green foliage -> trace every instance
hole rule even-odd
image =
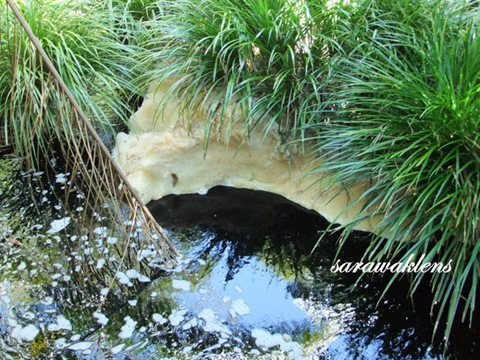
[[[127,120],[130,111],[126,106],[126,100],[135,90],[132,80],[134,65],[131,59],[135,48],[122,42],[120,36],[111,26],[114,17],[119,16],[119,12],[109,13],[103,8],[90,1],[26,0],[19,3],[19,8],[32,30],[77,101],[93,122],[107,129],[115,119]],[[21,154],[29,153],[33,143],[39,142],[42,146],[49,142],[54,128],[59,126],[67,128],[69,117],[61,114],[62,103],[56,97],[52,76],[22,28],[16,22],[13,13],[5,6],[1,8],[0,53],[0,113],[3,119],[3,126],[6,143],[14,144],[17,151]]]
[[[48,60],[42,58],[37,43],[27,38],[26,26],[14,17],[13,10],[6,6],[1,8],[0,57],[3,69],[0,87],[0,116],[4,117],[5,140],[11,143],[23,161],[27,172],[43,178],[24,177],[24,181],[29,182],[32,197],[28,199],[29,210],[32,200],[35,205],[44,204],[44,199],[37,199],[36,194],[45,182],[58,183],[52,175],[64,177],[60,191],[51,192],[52,197],[59,201],[65,211],[75,211],[75,227],[81,236],[94,237],[92,230],[100,220],[108,221],[110,234],[119,234],[125,241],[124,250],[133,243],[152,244],[159,248],[168,243],[168,248],[161,249],[162,254],[171,254],[171,260],[175,261],[176,251],[116,165],[108,150],[92,124],[104,126],[102,136],[107,137],[113,120],[118,118],[125,119],[128,111],[125,99],[137,90],[133,76],[135,68],[129,55],[135,48],[126,41],[119,29],[111,24],[120,24],[118,16],[125,14],[118,8],[109,17],[103,4],[97,7],[94,1],[73,2],[38,0],[28,0],[21,4],[20,9],[47,54],[54,64],[70,91],[66,90],[54,72],[47,68]],[[84,117],[69,96],[70,92],[90,119]],[[142,228],[141,233],[133,230],[132,223]],[[76,206],[75,202],[81,199],[83,206]],[[24,219],[23,214],[17,211],[16,215]]]
[[[365,256],[371,261],[379,261],[401,254],[404,261],[412,254],[426,254],[426,261],[439,261],[445,264],[452,260],[452,271],[448,273],[434,273],[431,278],[433,297],[432,312],[437,313],[437,327],[442,319],[447,321],[446,337],[448,338],[454,319],[471,317],[477,300],[480,263],[479,219],[480,171],[480,38],[478,2],[470,3],[437,1],[416,3],[414,10],[404,4],[387,12],[372,1],[368,8],[375,11],[372,37],[363,36],[357,47],[335,65],[331,82],[335,91],[330,94],[324,104],[325,108],[335,110],[321,123],[312,124],[309,128],[315,132],[312,138],[316,145],[316,151],[326,160],[316,168],[318,172],[330,178],[331,182],[349,187],[358,182],[371,182],[371,189],[354,203],[363,203],[364,211],[347,226],[347,234],[359,220],[376,215],[381,219],[375,230],[378,234],[387,236],[373,241]],[[417,273],[412,276],[412,293],[418,286],[425,274]],[[351,22],[345,28],[356,27]]]
[[[222,121],[224,114],[238,114],[239,110],[243,111],[242,121],[247,130],[263,122],[267,129],[277,122],[286,134],[292,129],[300,129],[302,124],[309,123],[314,114],[311,108],[321,97],[323,80],[329,59],[339,52],[334,40],[337,29],[335,20],[338,12],[326,7],[327,1],[313,1],[293,2],[289,0],[203,0],[198,3],[187,0],[167,2],[165,13],[148,27],[149,38],[144,46],[148,53],[143,57],[146,69],[151,68],[145,83],[151,83],[152,79],[161,83],[168,79],[175,78],[175,82],[164,102],[169,103],[171,99],[180,98],[184,109],[190,113],[196,111],[200,106],[206,113],[211,126],[214,120]],[[234,121],[240,118],[233,116]]]
[[[103,4],[112,9],[119,9],[122,14],[130,16],[137,21],[140,21],[154,18],[156,16],[162,13],[163,7],[162,1],[154,0],[112,0],[108,2],[103,1],[99,0],[98,3]]]
[[[84,1],[72,3],[49,0],[27,0],[19,6],[79,103],[92,117],[107,125],[112,115],[126,118],[129,110],[127,104],[152,82],[174,81],[163,103],[179,99],[186,116],[200,109],[206,112],[208,137],[215,122],[239,123],[248,130],[261,125],[267,131],[278,124],[285,141],[300,140],[321,160],[313,173],[347,189],[357,183],[371,183],[370,189],[350,205],[362,204],[363,212],[344,226],[346,236],[361,219],[375,217],[381,219],[375,230],[379,235],[365,254],[369,261],[379,261],[401,255],[404,261],[412,254],[426,254],[426,261],[452,262],[452,273],[431,274],[437,325],[445,312],[448,338],[454,319],[471,317],[476,304],[480,274],[479,208],[480,186],[480,64],[479,1],[441,0],[365,0],[332,2],[324,0],[167,0],[158,2],[143,0]],[[65,132],[71,131],[61,112],[62,102],[50,88],[51,78],[19,27],[12,26],[12,14],[1,8],[0,41],[0,108],[5,136],[25,152],[30,151],[32,138],[47,142],[52,129],[61,126]],[[425,278],[423,273],[411,274],[412,293]]]

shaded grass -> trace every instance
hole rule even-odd
[[[98,219],[109,219],[111,226],[108,230],[110,235],[120,234],[124,237],[123,260],[131,246],[140,249],[148,244],[156,246],[159,261],[163,260],[171,265],[175,263],[176,251],[115,162],[92,124],[105,134],[112,134],[113,119],[125,119],[129,109],[125,105],[125,97],[136,88],[131,76],[135,73],[130,70],[128,54],[134,49],[122,41],[118,29],[110,29],[107,25],[112,18],[105,19],[105,12],[93,2],[67,2],[28,0],[18,8],[13,5],[0,8],[0,64],[4,66],[0,84],[0,115],[4,117],[4,142],[12,144],[17,156],[24,161],[26,170],[46,174],[46,184],[55,177],[57,182],[63,182],[64,194],[59,195],[59,200],[69,211],[69,197],[76,193],[84,199],[86,204],[74,213],[78,216],[75,226],[88,239],[93,236],[92,232]],[[35,186],[43,186],[39,181]]]
[[[30,0],[23,5],[27,19],[81,105],[100,124],[109,124],[112,115],[125,119],[131,110],[125,104],[133,102],[152,81],[161,82],[175,79],[162,105],[178,100],[186,120],[197,110],[206,111],[208,139],[215,124],[222,123],[231,128],[235,122],[249,131],[256,126],[263,126],[266,132],[278,125],[284,143],[308,143],[321,161],[314,174],[346,189],[359,182],[371,183],[370,189],[350,205],[362,204],[363,210],[352,222],[343,226],[345,237],[361,220],[375,216],[381,219],[375,230],[379,235],[364,255],[370,261],[426,255],[425,261],[453,262],[450,273],[433,273],[430,279],[434,296],[432,311],[437,323],[446,322],[446,339],[455,320],[471,320],[477,300],[480,265],[479,219],[480,167],[479,123],[480,119],[480,45],[478,1],[415,0],[394,2],[383,0],[337,1],[333,7],[328,1],[257,0],[139,1],[83,2],[75,7],[62,7],[58,1]],[[52,79],[22,33],[12,25],[6,13],[2,11],[0,69],[0,104],[5,138],[36,160],[59,128],[67,135],[76,132],[58,114],[64,100],[56,97]],[[412,294],[425,279],[423,273],[411,274]]]
[[[122,43],[120,34],[111,27],[111,22],[115,16],[120,16],[118,12],[107,13],[93,1],[27,0],[19,3],[20,10],[44,49],[80,105],[98,128],[108,132],[111,124],[119,119],[126,122],[131,111],[126,105],[128,97],[136,91],[132,81],[133,76],[131,56],[135,48]],[[12,14],[2,8],[0,37],[2,52],[0,56],[0,112],[2,116],[6,143],[15,143],[15,148],[23,155],[29,151],[31,128],[39,143],[48,142],[49,130],[63,120],[55,117],[55,108],[47,108],[50,76],[22,29],[16,24]],[[23,105],[26,98],[31,98],[41,115],[37,118],[23,114]]]

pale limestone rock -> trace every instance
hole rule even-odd
[[[116,160],[133,187],[145,203],[158,199],[170,194],[205,193],[212,187],[220,185],[272,192],[280,195],[308,209],[315,210],[331,222],[345,223],[358,213],[360,206],[345,210],[352,201],[364,193],[366,186],[359,185],[337,195],[338,188],[323,184],[315,176],[303,176],[312,164],[312,159],[299,153],[293,155],[282,146],[275,126],[265,135],[261,128],[255,129],[247,139],[239,121],[230,126],[217,126],[210,138],[207,152],[204,151],[205,137],[205,117],[199,110],[186,121],[180,114],[177,104],[171,101],[163,112],[159,111],[160,100],[165,96],[171,83],[165,83],[159,87],[155,86],[151,88],[139,110],[130,119],[131,130],[130,134],[120,133],[117,137],[117,146],[114,152]],[[355,228],[371,232],[375,222],[368,218]],[[235,117],[242,115],[234,113]]]

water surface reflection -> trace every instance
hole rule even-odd
[[[126,242],[99,213],[89,235],[79,233],[76,219],[85,199],[80,189],[73,190],[69,200],[74,205],[66,209],[60,195],[63,183],[45,179],[41,172],[23,173],[15,167],[3,171],[9,175],[0,182],[0,358],[5,359],[294,359],[441,359],[439,346],[431,341],[432,324],[421,302],[416,304],[416,312],[408,299],[406,282],[398,282],[377,307],[376,303],[384,284],[381,278],[365,279],[356,285],[356,275],[331,273],[330,268],[336,252],[336,237],[326,237],[312,253],[313,247],[327,224],[319,215],[302,209],[277,196],[265,193],[216,187],[205,196],[196,195],[170,196],[151,204],[150,208],[183,255],[175,271],[164,266],[155,247],[142,242],[142,230],[130,223],[139,241]],[[357,261],[368,241],[368,234],[355,233],[340,257],[346,261]],[[456,358],[468,359],[473,352],[466,351]],[[14,237],[21,245],[10,241]]]
[[[211,272],[206,287],[215,287],[220,293],[217,298],[239,296],[233,289],[237,286],[244,291],[241,295],[252,312],[235,322],[245,329],[260,327],[272,333],[285,333],[298,343],[309,358],[348,359],[406,358],[417,359],[442,358],[437,344],[431,344],[432,327],[427,313],[421,314],[415,311],[407,297],[408,283],[401,282],[377,305],[379,297],[387,279],[366,279],[356,284],[356,275],[332,273],[330,269],[335,255],[337,239],[333,236],[326,237],[312,253],[313,246],[328,223],[317,214],[306,211],[282,198],[268,193],[218,187],[211,190],[207,196],[191,195],[171,196],[151,205],[151,209],[160,223],[172,230],[172,234],[187,234],[193,228],[204,230],[203,241],[192,235],[186,235],[184,241],[180,243],[192,258],[205,259]],[[339,256],[346,261],[358,261],[369,240],[368,234],[357,232],[350,238],[349,245]],[[208,305],[191,294],[182,300],[194,304]],[[211,303],[212,308],[222,305]]]

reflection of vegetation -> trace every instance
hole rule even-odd
[[[35,358],[40,358],[45,357],[48,353],[49,344],[49,340],[45,337],[43,333],[42,332],[30,345],[30,354]]]
[[[453,272],[433,275],[431,281],[433,294],[432,309],[438,313],[436,325],[445,317],[447,339],[456,318],[472,320],[477,299],[480,274],[479,209],[479,137],[478,128],[480,49],[478,1],[415,0],[393,2],[385,0],[337,1],[333,7],[330,1],[254,0],[152,1],[85,1],[70,3],[58,1],[28,0],[19,3],[21,10],[80,105],[96,124],[111,125],[112,116],[125,119],[130,110],[127,104],[136,102],[141,91],[134,76],[144,69],[153,71],[142,78],[161,80],[177,77],[170,95],[185,100],[186,110],[195,110],[200,103],[206,107],[210,125],[233,108],[245,110],[244,125],[248,130],[265,120],[269,129],[277,122],[285,139],[308,140],[323,163],[314,171],[347,188],[355,182],[370,182],[372,188],[358,201],[365,201],[364,212],[346,227],[344,246],[350,229],[360,219],[378,214],[381,220],[376,232],[390,237],[378,239],[363,253],[372,261],[425,253],[428,260],[453,261]],[[162,273],[145,259],[137,263],[142,241],[155,227],[151,218],[143,219],[144,233],[137,231],[137,217],[131,223],[119,200],[126,198],[136,217],[137,203],[128,191],[119,194],[118,187],[127,188],[88,122],[84,122],[22,30],[5,4],[0,7],[0,87],[1,145],[8,143],[36,169],[53,166],[53,153],[60,151],[63,156],[54,172],[65,174],[63,191],[86,197],[83,215],[72,225],[82,230],[77,242],[65,236],[62,251],[76,253],[69,265],[72,274],[78,265],[90,278],[83,284],[80,274],[72,280],[76,288],[66,291],[52,290],[66,299],[78,298],[97,304],[102,302],[97,287],[110,285],[121,263],[131,265],[153,279]],[[115,253],[102,270],[97,268],[106,238],[92,232],[97,226],[87,220],[96,215],[99,219],[108,214],[117,226],[108,225],[109,235],[126,234],[133,242],[122,239],[110,249]],[[308,258],[288,248],[280,251],[269,243],[265,248],[265,263],[283,263],[279,268],[288,276],[299,273],[299,267],[289,266],[288,255],[303,263]],[[146,287],[135,280],[132,286],[117,284],[107,299],[112,307],[125,304],[124,292],[137,295]],[[29,236],[29,224],[21,224],[22,214],[14,213],[9,219],[11,227],[5,235]],[[229,254],[233,273],[242,263],[243,245],[236,245]],[[420,272],[411,278],[411,293],[422,287],[425,276]],[[10,186],[9,168],[1,168],[1,186]],[[56,256],[46,237],[30,237],[30,241],[44,242],[51,256]],[[157,253],[165,256],[172,249],[167,246]],[[31,199],[38,199],[40,194],[33,187]],[[16,271],[21,263],[18,258],[11,271]]]
[[[64,204],[58,196],[63,183],[47,183],[41,175],[23,174],[19,168],[4,166],[8,171],[8,182],[2,182],[0,189],[0,213],[1,225],[9,236],[13,232],[22,245],[16,246],[2,238],[0,249],[2,256],[0,260],[1,280],[11,284],[11,290],[6,296],[16,316],[13,323],[21,326],[32,325],[41,330],[31,342],[20,344],[10,337],[12,329],[6,334],[5,339],[15,354],[22,354],[22,358],[28,358],[27,352],[34,358],[50,357],[58,355],[67,356],[70,351],[58,347],[58,341],[63,338],[69,339],[73,334],[80,334],[79,341],[100,338],[107,334],[110,343],[118,343],[118,336],[125,316],[132,315],[139,319],[139,325],[150,326],[152,313],[169,314],[174,306],[168,298],[161,296],[153,301],[149,296],[155,289],[154,283],[166,273],[160,267],[164,265],[163,257],[156,247],[147,242],[131,241],[123,237],[121,231],[112,228],[108,218],[96,218],[89,236],[82,232],[81,211],[75,211],[75,207],[85,206],[86,198],[81,196],[69,210],[57,204]],[[70,217],[70,224],[64,229],[50,233],[51,223],[58,218]],[[71,329],[52,330],[49,326],[56,323],[58,314],[64,316],[71,324]],[[40,179],[45,187],[34,189],[33,195],[42,198],[36,208],[30,206],[32,198],[30,184],[40,183]],[[144,275],[143,279],[133,276],[127,284],[118,277],[119,271],[124,275],[128,270]],[[98,324],[93,314],[99,311],[110,320],[106,325]],[[139,240],[142,233],[141,224],[134,224],[132,231]],[[127,301],[138,299],[138,305],[132,308]],[[70,194],[73,198],[83,193],[78,189]],[[30,320],[23,317],[25,313],[33,314]],[[26,175],[32,177],[28,183],[24,181]],[[50,297],[47,305],[41,302]],[[168,278],[162,282],[169,283]]]
[[[345,357],[364,356],[364,347],[376,345],[381,356],[394,357],[435,355],[441,352],[438,342],[432,345],[431,338],[433,327],[429,325],[429,310],[422,307],[428,304],[429,298],[418,299],[417,314],[408,302],[404,301],[408,285],[405,279],[398,281],[395,291],[388,294],[383,302],[377,304],[377,300],[388,280],[380,278],[363,279],[360,283],[356,274],[331,273],[330,269],[331,263],[337,252],[336,243],[337,237],[326,237],[315,252],[310,252],[318,238],[318,232],[329,225],[322,219],[312,214],[304,213],[297,209],[299,215],[303,216],[305,222],[300,232],[295,221],[280,223],[264,232],[257,229],[248,234],[225,231],[215,226],[211,228],[206,225],[195,229],[189,229],[172,235],[175,240],[181,239],[191,246],[191,242],[203,238],[200,246],[195,247],[193,258],[205,260],[202,265],[195,263],[190,266],[193,273],[198,274],[198,280],[206,281],[220,261],[227,267],[225,281],[231,281],[236,273],[255,258],[274,269],[278,277],[291,281],[287,291],[295,298],[304,299],[307,310],[310,303],[319,313],[318,317],[319,328],[314,330],[308,328],[302,331],[295,340],[306,346],[317,346],[324,343],[328,345],[336,335],[345,341],[345,348],[338,349]],[[350,235],[351,248],[343,248],[339,256],[346,261],[358,261],[362,252],[367,248],[370,235],[358,232]],[[343,318],[347,325],[340,334],[333,332],[335,321]],[[335,313],[329,319],[329,313]],[[194,215],[190,212],[187,217]],[[182,249],[182,244],[177,245]]]
[[[37,243],[37,254],[33,256],[28,252],[30,243],[19,249],[7,262],[25,262],[28,267],[9,278],[14,288],[23,279],[25,288],[31,286],[30,279],[42,279],[41,290],[29,295],[29,302],[15,305],[19,313],[32,312],[37,315],[32,324],[38,325],[43,322],[46,330],[40,332],[34,342],[22,346],[40,351],[47,357],[75,355],[70,350],[57,348],[54,342],[62,338],[68,339],[74,334],[81,335],[78,341],[95,342],[98,350],[106,351],[120,344],[134,347],[125,354],[133,358],[143,356],[149,351],[185,359],[190,357],[180,353],[184,347],[192,346],[192,352],[199,353],[218,342],[218,336],[204,331],[200,326],[183,331],[182,325],[195,316],[188,312],[180,326],[173,326],[168,322],[159,325],[152,320],[152,314],[160,314],[166,318],[180,306],[172,297],[171,278],[152,264],[154,254],[140,260],[141,249],[132,249],[131,257],[125,258],[121,271],[133,269],[149,277],[153,281],[143,283],[131,278],[132,286],[120,283],[118,278],[112,283],[123,252],[122,238],[115,245],[106,241],[109,236],[97,230],[107,224],[99,221],[90,238],[77,236],[75,223],[59,233],[46,237],[35,233],[39,230],[29,228],[24,230],[25,238],[31,237],[31,244]],[[321,310],[321,304],[333,305],[353,302],[356,319],[348,322],[352,329],[348,344],[355,350],[359,343],[371,341],[384,332],[388,334],[385,341],[401,337],[403,341],[396,347],[381,349],[384,354],[401,354],[399,346],[408,341],[421,349],[417,351],[421,355],[430,342],[422,342],[431,334],[415,331],[418,340],[414,341],[403,331],[406,319],[392,318],[392,314],[411,314],[412,328],[416,326],[415,319],[407,305],[402,305],[403,300],[375,311],[375,297],[381,292],[378,284],[370,282],[368,288],[361,287],[352,294],[356,277],[330,273],[329,267],[336,250],[334,238],[324,242],[316,253],[310,254],[320,228],[325,226],[324,222],[312,215],[302,214],[306,217],[304,232],[299,232],[295,222],[276,222],[275,231],[255,231],[250,234],[238,233],[206,228],[191,229],[171,237],[188,248],[191,259],[181,278],[191,280],[192,285],[201,285],[221,259],[230,268],[227,272],[231,277],[253,257],[267,264],[282,278],[286,276],[295,278],[288,290],[295,298],[312,299]],[[299,333],[297,341],[305,341],[304,345],[318,345],[317,338],[325,339],[329,334],[328,329]],[[137,323],[133,336],[127,339],[117,338],[128,315]],[[60,313],[72,323],[72,330],[49,331],[48,324],[55,324]],[[248,329],[238,335],[243,341],[232,339],[228,344],[244,348],[255,347],[254,343],[244,343],[251,335]],[[347,260],[359,259],[356,250],[366,245],[357,238],[355,250],[341,256]],[[32,222],[50,224],[45,211],[41,217],[31,216]],[[94,316],[97,311],[109,319],[106,325],[100,324]],[[45,305],[37,300],[52,297],[51,304]],[[106,261],[100,269],[96,267],[102,259]],[[40,274],[32,275],[30,269],[37,269]],[[139,347],[144,341],[149,343],[149,347]],[[342,315],[340,306],[334,310]],[[102,293],[109,286],[109,294]],[[45,242],[50,239],[54,240],[49,245]],[[128,304],[132,300],[136,300],[135,305]],[[146,332],[138,331],[142,326]],[[154,248],[145,249],[154,252]],[[372,320],[378,314],[378,320]],[[226,344],[224,350],[230,350]],[[50,200],[57,200],[53,195]]]
[[[15,162],[11,161],[6,161],[2,159],[0,159],[0,196],[2,195],[4,191],[3,189],[6,189],[11,181],[10,179],[15,167]]]
[[[303,211],[276,198],[264,198],[267,194],[245,190],[217,188],[206,196],[192,195],[166,197],[151,205],[152,211],[159,218],[161,223],[177,229],[186,229],[172,235],[181,250],[186,246],[194,259],[200,258],[204,260],[203,265],[195,262],[188,267],[202,279],[208,279],[221,260],[227,281],[234,277],[243,267],[254,259],[273,269],[279,278],[292,281],[287,290],[294,298],[311,299],[320,310],[324,304],[329,304],[341,317],[345,316],[349,329],[340,334],[346,348],[341,351],[354,355],[357,348],[363,349],[361,344],[379,347],[378,352],[394,357],[400,354],[416,354],[420,357],[428,352],[437,353],[441,345],[431,339],[433,329],[430,318],[431,297],[428,286],[419,288],[414,308],[407,302],[408,278],[398,279],[393,287],[386,294],[384,300],[379,302],[383,289],[389,282],[388,274],[373,274],[358,281],[358,274],[331,272],[332,260],[336,256],[344,262],[359,262],[371,241],[373,235],[360,232],[350,234],[348,244],[339,251],[337,245],[339,234],[327,234],[314,252],[312,252],[320,234],[329,226],[328,222],[314,214]],[[459,325],[451,337],[452,352],[469,348],[467,344],[475,338],[475,332]],[[222,229],[222,223],[217,221],[231,202],[235,203],[235,215]],[[256,209],[255,217],[259,225],[247,233],[243,224],[252,207]],[[167,215],[165,209],[176,209]],[[194,225],[200,221],[205,225],[199,227]],[[220,202],[220,194],[224,195],[224,201]],[[203,238],[200,247],[196,242]],[[257,201],[264,206],[257,206]]]
[[[431,281],[432,313],[436,313],[436,327],[446,324],[445,334],[447,339],[455,321],[467,321],[472,327],[474,310],[478,303],[480,271],[480,243],[478,239],[480,212],[478,197],[480,193],[479,120],[480,31],[478,2],[416,1],[413,9],[410,2],[398,2],[385,13],[382,1],[375,1],[365,21],[373,23],[374,38],[360,41],[357,48],[335,64],[338,70],[332,75],[331,84],[337,84],[338,91],[328,96],[326,107],[338,109],[329,116],[329,125],[312,124],[317,150],[330,158],[316,169],[320,172],[332,170],[331,180],[349,186],[355,182],[371,182],[371,188],[359,201],[365,201],[364,210],[350,225],[367,216],[379,215],[380,221],[375,230],[389,239],[377,238],[364,255],[370,261],[385,261],[401,254],[404,262],[413,254],[416,259],[426,253],[426,261],[439,261],[446,265],[452,259],[452,271],[448,273],[434,273],[431,278],[420,272],[411,275],[411,292],[415,291],[423,281]],[[365,26],[342,21],[346,32],[360,32]],[[396,273],[387,287],[399,277]],[[365,15],[361,7],[358,14]]]

